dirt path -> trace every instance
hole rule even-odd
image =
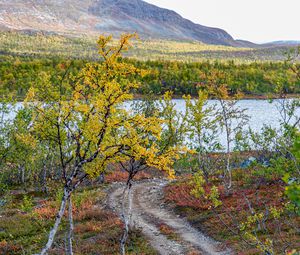
[[[194,228],[183,219],[180,218],[171,211],[165,208],[162,200],[163,188],[168,182],[160,180],[155,180],[153,181],[138,182],[133,185],[132,192],[132,221],[136,227],[141,229],[143,233],[148,239],[153,248],[157,250],[158,254],[165,255],[185,255],[189,254],[214,255],[224,255],[231,254],[230,250],[220,251],[220,244],[200,232]],[[119,214],[121,210],[121,199],[124,187],[119,185],[114,185],[109,192],[108,201],[109,206]],[[173,229],[176,234],[177,238],[173,240],[169,239],[165,235],[161,233],[158,226],[161,223],[165,224]]]

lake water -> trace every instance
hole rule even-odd
[[[247,124],[242,128],[247,131],[250,127],[253,131],[257,132],[261,131],[264,125],[267,125],[277,129],[280,128],[280,121],[281,117],[278,108],[278,100],[274,100],[271,104],[269,100],[243,100],[239,100],[236,106],[242,109],[246,109],[245,114],[249,115],[249,120]],[[173,101],[176,106],[176,110],[184,112],[185,108],[185,104],[184,100],[180,99],[174,99]],[[225,146],[226,142],[226,136],[225,132],[220,132],[219,140],[222,146]],[[218,100],[208,100],[207,106],[218,105]],[[300,109],[298,109],[297,113],[300,117]],[[128,103],[125,108],[130,108]]]
[[[238,107],[242,109],[247,109],[245,113],[250,117],[249,123],[248,123],[251,128],[255,130],[260,130],[263,126],[265,124],[270,125],[273,127],[279,127],[279,124],[280,114],[277,108],[276,107],[275,100],[273,104],[272,102],[271,104],[268,100],[239,100],[237,104]],[[182,111],[185,109],[184,102],[185,101],[180,99],[178,100],[175,99],[174,101],[176,104],[176,109]],[[219,103],[215,100],[209,100],[208,102],[208,106]]]
[[[255,131],[260,131],[264,125],[269,125],[274,128],[279,128],[280,126],[279,122],[280,118],[280,114],[276,106],[278,100],[274,100],[272,104],[267,100],[238,100],[237,106],[242,109],[246,109],[246,114],[250,116],[248,123],[244,127],[245,131],[249,127]],[[175,99],[172,101],[176,104],[176,109],[183,112],[185,109],[185,104],[184,100],[180,99]],[[225,143],[225,133],[221,133],[219,138],[222,145],[226,144]],[[214,104],[218,104],[216,100],[209,100],[207,105],[209,106]],[[15,112],[11,110],[11,113],[6,117],[12,118],[15,116]],[[130,108],[130,104],[129,102],[125,104],[125,108]],[[21,103],[17,104],[17,108],[22,108]],[[298,111],[300,117],[300,108]]]
[[[276,106],[278,100],[274,100],[271,104],[268,100],[254,100],[238,100],[237,106],[242,109],[246,109],[245,114],[249,115],[250,119],[248,124],[252,129],[257,131],[261,129],[264,124],[269,125],[273,127],[279,127],[280,114]],[[183,99],[172,99],[176,106],[175,105],[176,110],[183,112],[185,111],[185,103]],[[219,105],[217,100],[208,100],[208,107],[215,104]],[[130,103],[127,103],[125,108],[130,109]]]

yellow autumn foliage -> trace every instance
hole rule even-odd
[[[34,122],[32,128],[33,133],[42,140],[48,140],[57,144],[62,156],[62,162],[69,162],[81,167],[86,174],[92,177],[97,176],[104,171],[109,164],[127,160],[131,158],[144,161],[148,165],[166,171],[170,177],[174,176],[172,165],[177,156],[178,148],[169,148],[161,153],[158,143],[161,138],[163,120],[155,116],[149,117],[133,114],[122,107],[123,103],[133,98],[132,91],[140,86],[134,81],[133,77],[146,74],[145,72],[127,63],[122,62],[122,52],[128,50],[131,46],[130,40],[138,35],[124,34],[117,43],[113,43],[112,36],[100,36],[98,40],[98,51],[103,61],[88,64],[79,72],[78,76],[65,80],[63,76],[57,84],[52,84],[50,77],[45,74],[41,74],[39,85],[29,90],[26,100],[26,107],[32,108],[34,113]],[[30,142],[28,138],[23,137],[25,141]]]

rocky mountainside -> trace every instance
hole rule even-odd
[[[215,44],[235,46],[248,46],[247,42],[234,40],[228,33],[221,29],[208,27],[197,24],[185,19],[175,12],[170,10],[164,9],[140,0],[0,0],[0,30],[45,31],[51,33],[78,34],[90,34],[109,33],[118,34],[124,32],[136,32],[143,38],[156,38],[167,39],[190,40],[200,41],[207,44]]]

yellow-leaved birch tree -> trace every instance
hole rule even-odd
[[[132,99],[132,90],[138,87],[135,77],[144,73],[132,65],[122,62],[121,52],[131,47],[130,40],[137,35],[126,34],[121,36],[119,42],[115,43],[111,36],[100,36],[98,42],[99,55],[103,58],[100,62],[87,64],[75,78],[63,79],[58,84],[52,84],[49,76],[44,74],[39,85],[30,89],[24,104],[33,112],[33,121],[30,132],[37,141],[50,141],[59,152],[61,172],[61,181],[63,185],[63,195],[58,213],[53,226],[50,230],[47,243],[39,254],[47,254],[51,247],[67,206],[72,207],[71,200],[71,195],[82,182],[88,178],[98,176],[105,171],[107,165],[127,160],[129,156],[138,159],[146,158],[146,164],[161,166],[166,166],[169,161],[152,155],[158,148],[151,147],[144,150],[144,141],[140,139],[152,132],[159,136],[160,128],[154,125],[155,131],[152,126],[156,119],[148,119],[143,116],[133,116],[121,105],[126,101]],[[73,254],[72,249],[71,232],[69,238],[69,254]],[[72,224],[70,220],[70,230],[72,230]],[[73,220],[70,214],[69,219]]]

